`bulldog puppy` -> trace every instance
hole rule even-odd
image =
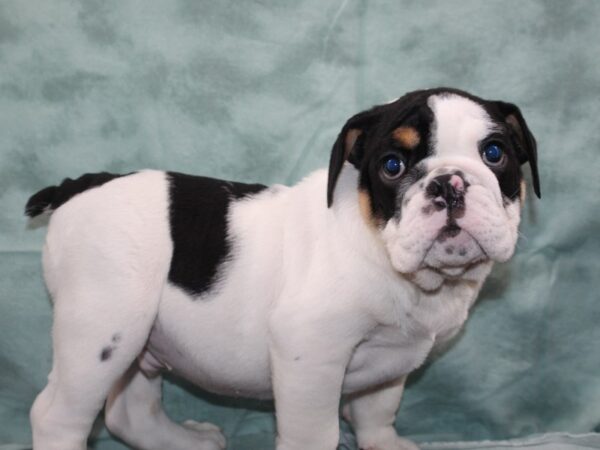
[[[516,105],[484,100],[454,89],[443,88],[413,92],[349,118],[332,148],[329,169],[316,171],[293,187],[250,185],[176,173],[148,170],[126,175],[90,174],[45,189],[31,197],[25,210],[30,217],[51,212],[43,257],[44,276],[54,304],[53,365],[47,384],[33,404],[31,415],[34,450],[83,450],[96,416],[105,405],[105,422],[111,433],[138,449],[212,450],[225,448],[225,440],[217,425],[189,421],[177,425],[161,410],[161,372],[170,371],[209,391],[232,396],[275,398],[279,450],[334,450],[339,442],[339,401],[346,398],[345,415],[354,427],[360,448],[372,450],[416,449],[416,445],[396,434],[394,423],[406,376],[422,364],[431,350],[458,333],[494,261],[507,261],[514,252],[524,192],[521,164],[530,163],[534,190],[540,196],[535,141]]]

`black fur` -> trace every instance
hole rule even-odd
[[[76,195],[89,189],[100,186],[109,181],[124,175],[103,172],[95,173],[85,174],[76,179],[65,178],[60,185],[47,187],[41,190],[29,198],[25,208],[25,214],[32,218],[41,214],[45,211],[52,211],[56,209]]]
[[[456,212],[459,212],[465,208],[464,193],[463,191],[458,191],[451,185],[450,180],[453,175],[458,175],[463,179],[464,191],[468,189],[469,184],[464,179],[464,177],[460,171],[457,172],[440,175],[432,179],[426,188],[426,197],[433,199],[440,197],[445,201],[444,208],[448,208],[448,214],[451,215]]]
[[[518,107],[513,104],[500,101],[494,101],[493,106],[499,110],[501,119],[506,123],[509,131],[509,135],[515,148],[520,165],[529,162],[531,169],[532,179],[534,190],[538,198],[541,198],[541,192],[539,176],[537,164],[537,143]]]
[[[219,267],[227,258],[230,252],[230,243],[227,238],[227,215],[231,201],[263,191],[266,185],[236,183],[204,177],[172,173],[168,174],[170,186],[170,217],[171,235],[174,247],[172,260],[168,278],[170,282],[185,290],[188,294],[196,296],[208,290],[215,279]]]
[[[430,137],[430,130],[434,115],[426,103],[426,98],[434,92],[418,91],[406,95],[392,103],[375,107],[367,111],[358,114],[350,119],[343,128],[334,146],[330,160],[328,194],[328,204],[331,205],[335,185],[343,164],[344,153],[348,151],[348,159],[360,172],[359,188],[369,193],[373,215],[379,219],[387,220],[395,215],[400,215],[403,193],[426,174],[419,162],[431,154]],[[384,181],[380,175],[383,160],[392,153],[403,160],[407,168],[404,174],[397,181],[392,183]],[[420,139],[418,145],[411,149],[404,148],[393,139],[393,131],[400,126],[410,127],[416,130]],[[346,133],[352,129],[358,129],[362,131],[352,149],[344,149]]]

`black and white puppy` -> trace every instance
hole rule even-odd
[[[181,425],[171,422],[161,408],[161,372],[168,370],[214,393],[275,399],[278,434],[277,450],[334,450],[339,438],[338,408],[342,397],[347,400],[343,413],[353,425],[360,448],[372,450],[416,449],[413,443],[396,435],[394,423],[406,375],[421,365],[432,349],[458,333],[494,261],[505,261],[513,255],[524,194],[521,164],[530,163],[535,193],[539,195],[535,141],[516,105],[487,101],[458,90],[444,88],[414,92],[354,116],[344,125],[331,154],[329,170],[318,170],[293,187],[250,185],[161,171],[143,171],[127,175],[89,174],[43,190],[31,197],[26,210],[29,217],[52,211],[43,256],[44,277],[54,302],[53,365],[48,384],[35,401],[31,411],[34,450],[83,450],[95,417],[106,402],[105,417],[108,428],[129,445],[142,449],[210,450],[224,448],[226,441],[216,425],[188,421]]]

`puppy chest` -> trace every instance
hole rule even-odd
[[[389,326],[381,326],[372,331],[367,338],[356,347],[348,366],[344,383],[344,392],[351,392],[361,390],[402,376],[416,369],[425,361],[435,342],[435,336],[426,329],[420,326],[410,330]]]
[[[430,294],[423,294],[410,313],[411,320],[428,330],[435,338],[435,344],[440,344],[446,342],[457,334],[462,328],[468,316],[469,310],[475,300],[476,294],[475,290],[467,289],[462,287],[454,288],[447,288],[443,287],[438,292]]]

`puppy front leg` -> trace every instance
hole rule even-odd
[[[362,336],[360,326],[337,311],[323,311],[322,307],[311,305],[308,301],[292,303],[303,305],[302,309],[293,311],[281,309],[273,313],[270,322],[270,350],[273,391],[275,400],[278,437],[276,450],[333,450],[337,447],[339,439],[339,405],[345,370],[354,347]],[[345,325],[350,323],[355,326],[349,330]]]
[[[370,390],[355,397],[344,407],[344,416],[352,423],[360,449],[369,450],[418,450],[417,446],[409,440],[399,437],[394,427],[396,415],[402,397],[406,376],[402,378]]]
[[[342,361],[325,361],[319,355],[309,354],[295,355],[285,349],[271,351],[271,357],[278,436],[276,450],[333,450],[337,447],[339,439],[339,424],[338,411],[345,366]]]

